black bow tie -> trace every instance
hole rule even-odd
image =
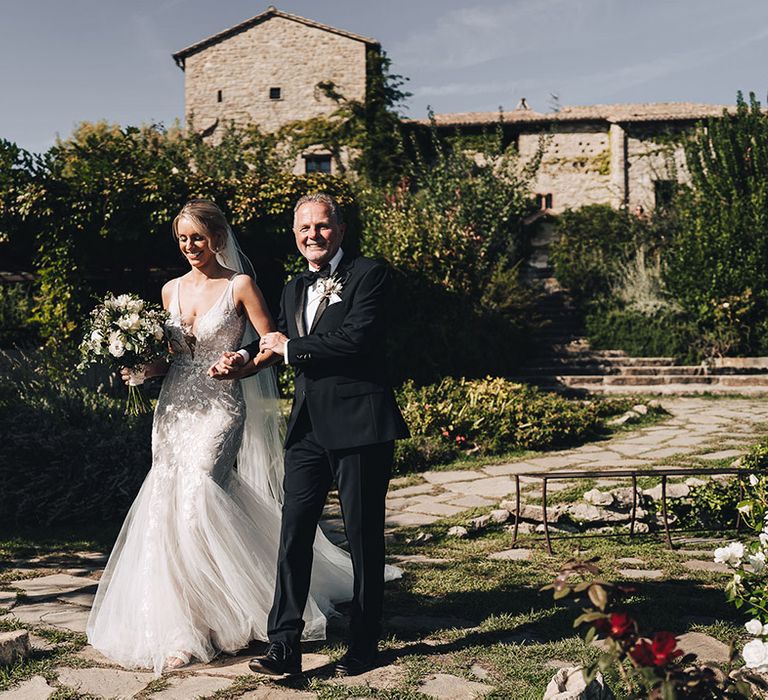
[[[312,270],[308,270],[303,273],[303,276],[308,286],[315,284],[319,279],[331,277],[331,269],[329,264],[326,264],[316,271]]]

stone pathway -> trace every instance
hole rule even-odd
[[[514,475],[527,472],[544,473],[554,471],[593,471],[601,477],[600,485],[609,485],[605,475],[616,469],[689,466],[707,467],[717,460],[732,462],[757,440],[768,434],[768,401],[757,399],[739,399],[729,400],[692,397],[663,399],[662,405],[671,415],[661,422],[649,427],[627,432],[604,442],[587,444],[574,449],[552,452],[542,456],[521,459],[512,463],[488,466],[475,470],[424,472],[422,476],[424,483],[397,488],[397,481],[391,486],[387,501],[387,523],[390,528],[423,526],[473,507],[495,507],[504,497],[515,496]],[[539,480],[522,478],[521,491],[536,496],[532,490],[540,484]],[[572,484],[563,480],[548,484],[549,491],[565,488]]]
[[[573,469],[592,470],[601,476],[616,468],[712,464],[713,460],[733,460],[760,437],[768,434],[768,402],[753,400],[714,400],[699,398],[678,398],[663,402],[671,415],[660,424],[622,433],[609,441],[473,470],[425,472],[417,485],[411,477],[395,482],[388,498],[387,527],[419,526],[481,506],[496,507],[500,500],[514,493],[514,473]],[[315,693],[293,688],[289,684],[255,680],[246,663],[258,649],[186,668],[158,679],[149,672],[123,670],[87,645],[71,659],[53,668],[54,681],[38,675],[0,694],[0,700],[45,700],[65,688],[87,697],[161,699],[206,697],[225,691],[226,697],[259,700],[297,700],[316,697]],[[51,560],[34,559],[9,563],[19,571],[19,579],[10,583],[19,592],[0,591],[0,619],[11,619],[36,629],[28,638],[38,657],[45,657],[71,633],[82,633],[106,555],[96,552],[80,552]],[[345,686],[363,686],[389,693],[406,683],[406,669],[399,663],[385,665],[355,679],[331,679],[330,657],[311,652],[305,656],[305,669],[319,679]],[[443,673],[425,672],[418,685],[418,691],[436,699],[481,697],[494,689],[480,668],[473,681]],[[442,629],[472,627],[467,620],[393,615],[387,621],[387,629],[421,633]],[[679,552],[692,560],[684,563],[688,570],[719,573],[722,566],[713,564],[710,549]],[[629,558],[621,561],[627,578],[656,579],[662,571],[646,568],[643,559]],[[724,651],[710,638],[693,632],[686,639],[689,646],[705,646],[709,658],[720,658]],[[392,558],[403,568],[440,564],[446,560],[415,554]],[[531,550],[513,549],[490,555],[493,559],[514,564],[531,558]],[[342,540],[338,517],[331,505],[327,525]],[[39,634],[45,629],[60,630],[61,638],[45,639]],[[692,539],[691,546],[708,547],[711,543]],[[530,491],[539,481],[531,478],[523,486]],[[428,647],[430,639],[419,643]]]

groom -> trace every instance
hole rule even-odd
[[[384,535],[385,499],[393,461],[394,440],[409,435],[388,383],[385,354],[387,336],[386,317],[390,301],[390,271],[386,263],[346,254],[341,247],[345,231],[338,205],[329,195],[319,193],[302,197],[294,208],[294,234],[297,247],[307,261],[308,270],[288,283],[282,294],[277,329],[229,358],[237,373],[248,373],[248,366],[259,368],[258,352],[271,351],[295,368],[295,393],[286,436],[284,499],[275,596],[268,622],[269,647],[264,656],[251,660],[251,670],[272,675],[291,675],[301,672],[300,639],[304,625],[302,617],[309,591],[315,533],[332,481],[336,481],[354,572],[349,649],[336,666],[336,675],[356,675],[374,667],[381,630],[384,578]]]

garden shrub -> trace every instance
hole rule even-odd
[[[737,519],[737,506],[742,496],[742,488],[739,479],[734,478],[723,481],[717,480],[710,480],[701,485],[691,487],[688,497],[671,501],[673,513],[679,518],[680,525],[685,528],[713,530],[722,530],[735,528]]]
[[[85,388],[72,378],[53,379],[49,371],[50,356],[47,352],[40,356],[26,355],[15,361],[7,355],[0,355],[0,423],[3,435],[0,446],[0,524],[31,526],[121,520],[128,510],[151,464],[151,414],[135,417],[124,416],[125,396],[117,398]],[[55,375],[64,376],[63,369]]]
[[[478,377],[488,374],[513,374],[527,350],[530,324],[530,295],[519,282],[517,266],[524,252],[522,237],[522,218],[528,210],[527,183],[530,173],[521,169],[514,153],[491,139],[488,152],[479,161],[453,149],[433,138],[434,157],[418,161],[411,176],[403,179],[393,190],[363,188],[358,193],[363,226],[363,252],[385,258],[396,270],[392,307],[398,314],[391,325],[390,352],[394,367],[393,378],[396,383],[410,377],[421,383],[435,382],[445,375]]]
[[[0,348],[9,348],[17,345],[22,346],[27,346],[37,341],[37,328],[31,319],[34,302],[31,283],[23,282],[0,284]]]
[[[487,378],[478,380],[446,378],[436,384],[420,387],[409,381],[398,391],[398,400],[413,437],[396,444],[396,470],[401,472],[418,470],[446,462],[468,452],[481,455],[490,455],[516,450],[542,450],[573,445],[595,436],[604,429],[604,418],[627,409],[626,402],[615,402],[598,399],[587,401],[572,400],[500,378]]]
[[[624,210],[615,210],[609,205],[589,205],[576,210],[569,210],[562,213],[557,220],[558,239],[551,247],[550,257],[558,281],[580,300],[587,300],[609,295],[619,265],[632,257],[639,244],[649,237],[648,224]]]
[[[620,348],[631,356],[644,357],[662,356],[673,357],[690,357],[692,343],[695,336],[695,327],[681,313],[666,309],[660,309],[651,313],[645,313],[631,308],[613,307],[593,302],[588,308],[585,318],[585,330],[590,340],[590,344],[595,350]]]
[[[768,439],[765,439],[751,447],[749,451],[743,458],[741,464],[741,468],[754,471],[763,471],[768,470]]]

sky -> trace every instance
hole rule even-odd
[[[392,61],[392,71],[409,78],[407,89],[413,94],[401,110],[406,116],[425,117],[430,106],[436,113],[512,110],[523,96],[533,110],[545,112],[560,106],[636,102],[691,102],[733,104],[738,90],[755,92],[764,104],[768,85],[768,2],[762,0],[440,0],[273,0],[279,9],[377,39]],[[183,116],[183,75],[170,54],[266,10],[270,0],[1,0],[0,5],[0,136],[32,151],[45,151],[58,136],[67,137],[78,122],[103,119],[126,126],[147,123],[171,124]]]

